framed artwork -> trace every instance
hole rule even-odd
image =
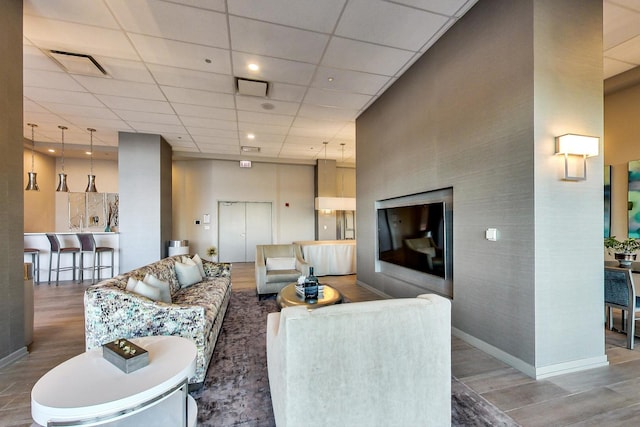
[[[604,168],[604,238],[610,237],[611,227],[611,165],[605,165]]]
[[[638,160],[629,162],[628,167],[628,227],[629,231],[628,238],[640,238],[640,160]]]

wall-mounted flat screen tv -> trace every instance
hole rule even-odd
[[[445,278],[447,270],[446,266],[447,247],[445,203],[441,201],[404,206],[381,208],[377,208],[378,244],[378,259],[399,266]]]

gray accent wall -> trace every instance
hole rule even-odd
[[[171,147],[161,136],[150,134],[119,132],[118,175],[120,200],[119,211],[120,252],[120,271],[124,272],[156,261],[166,256],[165,249],[166,241],[171,240],[172,214],[172,178]]]
[[[453,187],[453,276],[452,325],[457,335],[532,376],[540,377],[606,364],[603,323],[602,180],[602,156],[588,159],[589,180],[578,182],[562,181],[563,159],[555,155],[554,136],[570,133],[602,136],[602,1],[501,0],[478,3],[356,121],[357,163],[358,281],[393,297],[408,297],[431,291],[426,283],[411,283],[375,271],[376,226],[374,205],[378,200]],[[498,228],[498,241],[492,242],[485,239],[486,228]]]
[[[0,157],[0,326],[0,367],[26,353],[25,341],[23,259],[23,224],[24,188],[26,184],[26,173],[23,169],[23,143],[22,124],[23,120],[22,37],[22,0],[0,1],[0,26],[2,34],[0,38],[0,77],[0,149],[2,153]]]

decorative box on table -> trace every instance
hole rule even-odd
[[[111,363],[126,373],[130,373],[143,367],[149,365],[149,356],[148,351],[125,339],[118,339],[102,346],[103,350],[103,357]]]

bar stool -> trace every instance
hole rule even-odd
[[[54,252],[57,254],[56,277],[56,287],[59,283],[59,272],[61,271],[72,270],[73,274],[73,280],[76,281],[76,254],[80,254],[80,248],[76,247],[61,247],[59,240],[55,234],[46,234],[50,244],[51,249],[50,253],[49,262],[49,270],[48,283],[51,283],[52,260]],[[73,259],[73,266],[60,268],[60,256],[67,253],[71,254]]]
[[[35,279],[36,283],[40,284],[40,259],[39,257],[40,253],[39,249],[33,248],[24,248],[24,254],[27,255],[31,255],[32,259],[32,263],[34,270]]]
[[[80,281],[83,282],[84,270],[92,270],[92,284],[95,283],[96,270],[98,273],[98,280],[101,280],[101,270],[107,268],[111,268],[111,278],[114,274],[114,248],[111,247],[97,246],[93,234],[89,233],[76,233],[80,246]],[[110,265],[102,265],[101,254],[105,253],[110,252],[111,256],[111,261]],[[91,254],[92,260],[92,267],[84,267],[84,254]]]

